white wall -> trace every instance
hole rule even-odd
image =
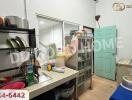
[[[132,9],[127,9],[121,12],[117,12],[113,11],[112,6],[112,4],[118,1],[122,2],[126,4],[132,4],[132,0],[99,0],[99,3],[96,4],[96,14],[99,15],[97,14],[101,15],[100,22],[101,27],[109,26],[114,25],[116,25],[118,30],[118,53],[117,51],[118,55],[117,54],[118,58],[130,58],[128,59],[132,58],[132,40],[131,42],[132,38],[132,20],[131,22],[132,14]]]
[[[27,0],[27,3],[28,17],[30,21],[30,22],[35,21],[34,18],[35,18],[34,15],[36,13],[42,14],[48,16],[59,19],[68,21],[84,25],[91,27],[95,27],[95,22],[94,18],[95,14],[95,2],[92,0],[33,0],[35,1],[31,0]],[[31,26],[36,23],[34,22]],[[35,11],[32,11],[33,10]]]
[[[0,0],[0,16],[4,16],[13,15],[23,17],[25,17],[24,6],[24,0]]]
[[[39,40],[45,45],[50,45],[51,43],[55,43],[56,45],[57,50],[58,48],[62,48],[62,42],[63,44],[62,39],[62,28],[61,23],[54,25],[50,27],[44,29],[38,32],[40,33],[39,36]]]
[[[38,24],[37,20],[36,13],[48,16],[59,19],[64,20],[71,22],[77,23],[83,25],[91,27],[95,27],[95,19],[94,21],[95,13],[95,2],[92,0],[26,0],[27,6],[27,15],[30,25],[29,23],[30,28],[34,28],[35,26],[36,30],[37,44],[39,40],[39,37]]]

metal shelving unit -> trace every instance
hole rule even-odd
[[[20,33],[20,32],[24,34],[30,34],[28,33],[32,34],[36,34],[34,33],[35,31],[35,29],[28,29],[18,28],[10,27],[0,26],[0,33]]]
[[[0,26],[0,34],[6,34],[10,33],[23,34],[28,34],[29,39],[28,37],[29,40],[28,43],[29,41],[29,47],[19,48],[20,49],[31,48],[35,48],[36,46],[36,40],[35,33],[35,29],[28,29],[18,28],[10,27]],[[11,50],[16,49],[18,48],[0,48],[0,50]],[[34,40],[34,44],[33,42]]]
[[[20,28],[10,27],[0,26],[0,34],[7,34],[11,33],[20,34],[27,34],[28,35],[28,39],[29,45],[28,47],[18,48],[4,48],[0,47],[0,50],[4,51],[2,50],[10,51],[18,49],[19,49],[23,50],[21,49],[29,50],[31,54],[31,50],[35,48],[36,46],[36,40],[35,33],[35,29],[26,29]],[[0,68],[0,72],[7,72],[7,71],[19,69],[19,67],[16,67],[12,68],[3,69],[1,70]]]
[[[66,65],[69,67],[79,71],[79,75],[77,79],[77,87],[81,86],[82,85],[87,81],[89,80],[91,81],[90,83],[90,87],[92,87],[92,77],[93,61],[93,44],[92,46],[93,42],[93,38],[86,36],[79,36],[78,39],[78,49],[76,53],[67,61]]]

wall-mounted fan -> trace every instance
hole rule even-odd
[[[132,8],[132,5],[126,5],[123,3],[122,3],[117,2],[113,4],[113,10],[116,11],[122,11],[126,9],[127,8]]]

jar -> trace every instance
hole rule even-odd
[[[62,53],[58,53],[56,59],[56,65],[55,63],[56,67],[64,67],[65,65],[65,58],[64,53],[60,52]]]

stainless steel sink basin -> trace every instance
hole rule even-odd
[[[123,80],[121,84],[121,86],[128,90],[132,91],[132,75],[126,75],[128,76],[123,76]]]
[[[41,83],[49,81],[51,79],[53,79],[44,73],[43,74],[39,76],[39,83]]]

